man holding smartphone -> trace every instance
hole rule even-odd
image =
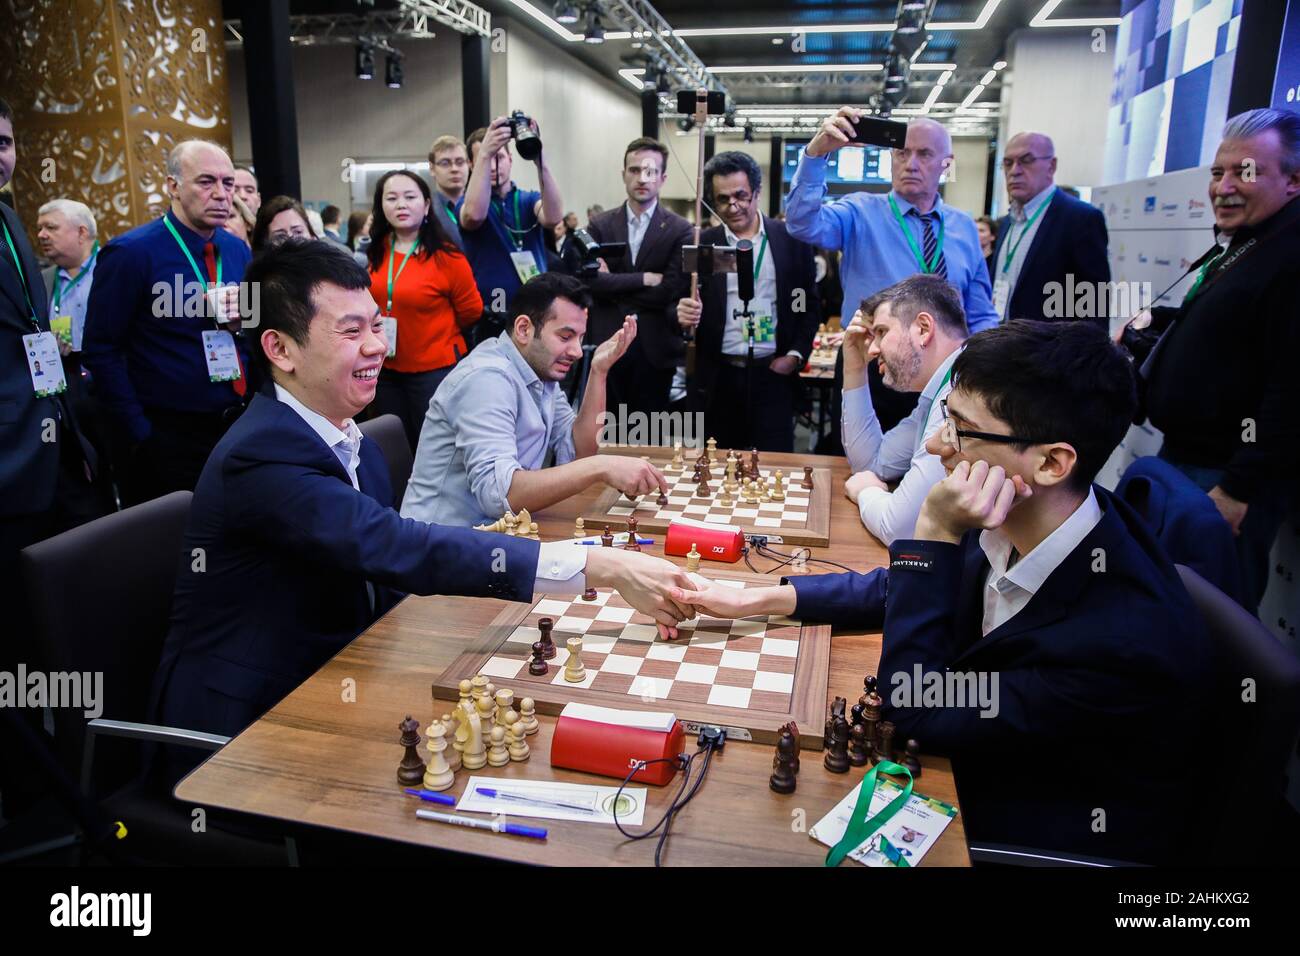
[[[974,221],[965,213],[943,203],[939,193],[940,178],[953,162],[951,139],[944,126],[926,117],[909,122],[904,147],[890,150],[892,187],[888,194],[857,192],[825,204],[828,156],[846,146],[855,145],[855,124],[865,116],[862,110],[847,105],[827,119],[802,154],[787,200],[786,221],[791,235],[816,247],[842,251],[840,270],[845,305],[840,322],[846,327],[863,300],[915,273],[939,274],[958,290],[971,334],[998,324],[989,278]],[[869,370],[871,394],[884,428],[892,427],[915,406],[915,395],[888,391],[874,366]],[[842,382],[842,363],[837,363],[836,382]]]

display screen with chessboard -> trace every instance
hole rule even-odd
[[[830,469],[806,466],[794,475],[764,464],[756,452],[731,457],[732,453],[721,454],[710,443],[703,456],[710,458],[707,470],[697,471],[700,459],[683,453],[679,445],[671,460],[644,455],[663,471],[670,485],[666,496],[646,495],[634,501],[612,488],[606,488],[583,518],[589,530],[598,533],[606,523],[613,531],[625,530],[627,518],[636,517],[641,532],[664,533],[672,521],[684,519],[739,527],[746,532],[779,536],[785,544],[829,547],[831,476]],[[636,452],[635,448],[624,446],[614,453]]]
[[[529,605],[511,605],[499,615],[477,645],[462,652],[434,683],[435,693],[456,701],[461,681],[483,674],[497,686],[511,689],[517,699],[532,697],[540,713],[556,715],[571,701],[627,709],[671,710],[680,720],[744,730],[758,742],[774,743],[784,723],[798,723],[806,746],[820,747],[827,697],[830,648],[830,627],[805,625],[787,618],[761,616],[729,621],[702,616],[682,624],[675,641],[660,638],[653,619],[634,610],[614,591],[596,590],[594,599],[547,595]],[[771,585],[772,579],[734,573],[713,582],[734,587]],[[576,658],[571,659],[569,639],[581,640]],[[549,660],[537,648],[549,643]]]

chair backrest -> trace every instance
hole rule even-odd
[[[142,722],[147,718],[150,689],[168,630],[172,600],[192,494],[184,490],[106,516],[25,548],[20,557],[23,580],[31,601],[35,635],[44,666],[54,672],[83,674],[83,694],[90,694],[86,675],[103,675],[99,686],[101,717]],[[87,708],[55,707],[56,748],[61,763],[75,775],[83,748]],[[97,764],[112,763],[106,751]]]
[[[400,510],[406,487],[413,467],[414,455],[400,418],[392,413],[363,422],[359,427],[365,437],[376,442],[387,462],[394,494],[394,507]]]
[[[1230,777],[1234,804],[1245,806],[1276,803],[1284,796],[1286,767],[1300,731],[1300,660],[1255,617],[1189,567],[1175,565],[1207,629],[1215,650],[1215,687],[1206,689],[1206,714],[1215,724],[1203,752],[1207,757],[1228,756],[1233,764],[1223,772]],[[1203,793],[1195,799],[1210,799]]]

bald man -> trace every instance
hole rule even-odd
[[[928,118],[915,118],[908,125],[903,149],[886,150],[892,187],[888,193],[855,192],[826,203],[828,170],[855,135],[853,123],[866,114],[855,107],[844,107],[826,120],[801,156],[786,204],[786,222],[791,235],[819,248],[842,250],[840,276],[845,297],[840,322],[846,327],[863,302],[880,291],[918,273],[936,274],[946,279],[960,294],[970,333],[997,325],[998,318],[992,304],[990,280],[974,222],[968,214],[944,203],[939,193],[940,180],[953,164],[952,140],[944,126]],[[869,366],[869,385],[874,409],[885,431],[897,424],[915,408],[917,393],[893,392],[884,386],[875,362]],[[843,453],[837,430],[832,440],[817,449],[825,453]],[[839,421],[839,385],[842,381],[842,364],[837,364],[834,418]]]
[[[236,179],[232,160],[219,145],[194,139],[178,144],[168,156],[166,181],[171,207],[162,218],[130,231],[108,243],[99,253],[83,339],[84,360],[116,427],[116,464],[124,503],[133,504],[177,490],[192,490],[211,450],[254,392],[247,380],[248,352],[242,331],[241,311],[252,312],[234,293],[251,256],[247,246],[222,227],[231,215]]]
[[[1102,211],[1054,186],[1057,162],[1052,140],[1043,133],[1027,132],[1014,135],[1007,143],[1002,161],[1010,212],[1000,220],[993,260],[994,305],[1001,319],[1024,318],[1053,321],[1089,320],[1106,330],[1109,316],[1109,294],[1108,235]]]

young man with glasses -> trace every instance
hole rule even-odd
[[[593,297],[587,345],[599,346],[622,327],[626,314],[638,316],[638,334],[626,357],[612,368],[608,384],[608,408],[613,415],[636,411],[650,413],[667,410],[673,373],[684,357],[684,346],[672,309],[688,283],[682,272],[681,248],[692,239],[691,223],[659,204],[659,195],[667,179],[668,148],[656,140],[642,137],[631,141],[625,149],[622,172],[627,199],[616,208],[593,217],[587,230],[598,243],[625,243],[628,251],[621,257],[600,263],[600,272],[587,280]]]
[[[888,570],[788,578],[776,587],[740,591],[714,586],[672,595],[710,615],[731,619],[766,613],[860,628],[884,628],[880,674],[885,718],[896,725],[898,740],[917,738],[925,752],[950,755],[961,786],[963,814],[970,839],[1137,862],[1167,862],[1177,857],[1192,821],[1197,749],[1205,743],[1203,697],[1209,682],[1209,641],[1175,568],[1138,515],[1091,481],[1127,430],[1137,400],[1131,364],[1100,330],[1089,324],[1016,321],[971,337],[956,361],[942,429],[927,444],[949,474],[928,493],[912,539],[893,542]],[[962,692],[973,684],[991,688],[991,695]]]
[[[459,247],[462,243],[456,206],[463,196],[469,173],[469,161],[466,146],[458,137],[443,134],[434,141],[429,152],[430,171],[435,184],[434,211],[447,233]]]
[[[993,259],[993,300],[1000,319],[1025,318],[1052,320],[1088,319],[1104,329],[1108,327],[1110,273],[1107,250],[1108,236],[1103,212],[1054,186],[1057,161],[1051,139],[1042,133],[1027,132],[1015,135],[1008,141],[1002,164],[1011,211],[999,221]]]
[[[974,222],[968,214],[944,203],[939,194],[940,180],[953,163],[951,138],[944,126],[929,118],[915,118],[908,125],[904,148],[889,151],[892,188],[888,193],[855,192],[826,203],[829,155],[849,145],[855,133],[853,123],[864,115],[862,110],[846,106],[827,119],[802,154],[786,202],[786,221],[792,236],[818,247],[842,251],[840,270],[845,302],[855,304],[917,272],[940,275],[959,291],[971,333],[997,325],[989,276]],[[869,371],[870,391],[885,428],[891,427],[915,407],[915,398],[886,389],[875,371]],[[847,328],[852,314],[841,315],[841,324]],[[837,388],[833,416],[839,418]],[[837,370],[837,387],[843,374]]]
[[[821,318],[812,247],[791,237],[784,223],[761,215],[762,174],[756,161],[746,153],[731,151],[716,154],[703,168],[707,201],[724,225],[702,231],[700,245],[734,246],[742,239],[753,243],[753,299],[749,304],[751,319],[740,318],[737,273],[717,273],[699,284],[699,298],[682,298],[677,305],[677,319],[682,329],[696,333],[696,373],[687,388],[693,405],[705,413],[705,432],[718,440],[719,448],[758,448],[766,451],[793,452],[794,391]]]

